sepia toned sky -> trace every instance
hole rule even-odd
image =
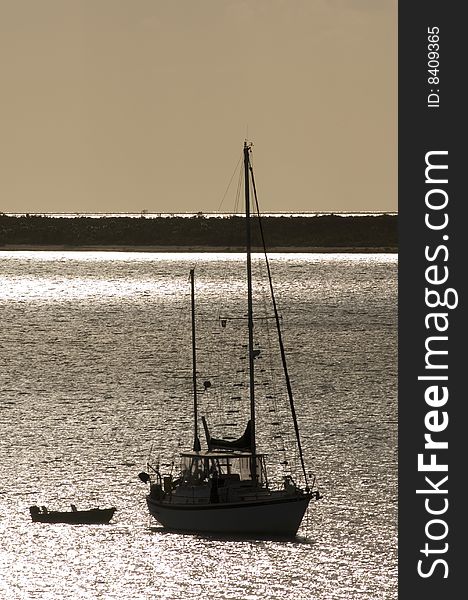
[[[233,199],[221,202],[247,137],[254,143],[254,161],[259,197],[263,211],[396,211],[397,55],[397,0],[0,0],[0,212],[136,212],[233,211]]]

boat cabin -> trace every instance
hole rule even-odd
[[[227,485],[231,482],[252,483],[252,473],[255,473],[256,485],[261,486],[267,485],[267,475],[264,454],[252,454],[248,452],[205,451],[201,452],[194,451],[181,453],[181,482],[190,485],[205,483],[211,479],[217,479]]]

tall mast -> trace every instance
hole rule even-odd
[[[194,269],[190,269],[191,296],[191,318],[192,340],[192,368],[193,390],[193,403],[194,425],[194,435],[193,450],[198,452],[201,448],[198,436],[198,412],[197,389],[196,358],[196,333],[195,310],[194,278]]]
[[[248,302],[248,340],[249,362],[249,380],[250,402],[251,438],[251,451],[254,456],[256,453],[256,438],[255,415],[255,388],[254,365],[253,319],[253,305],[252,282],[251,253],[251,238],[250,215],[250,164],[249,155],[251,146],[246,141],[244,144],[244,167],[245,201],[246,233],[247,282]],[[254,457],[251,463],[251,471],[252,481],[256,483],[256,458]]]

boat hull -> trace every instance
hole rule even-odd
[[[62,512],[58,511],[53,511],[37,513],[31,512],[32,522],[51,523],[85,524],[104,524],[110,521],[116,509],[114,508],[110,508],[108,509],[94,509],[83,511]]]
[[[157,501],[147,495],[147,501],[149,512],[161,525],[170,530],[188,532],[214,533],[243,535],[248,534],[291,537],[296,535],[303,517],[311,498],[307,493],[300,496],[239,503],[226,503],[197,505],[191,504],[178,504],[165,501]]]

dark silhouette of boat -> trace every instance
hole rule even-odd
[[[76,505],[71,505],[71,511],[50,511],[45,507],[31,506],[30,511],[31,517],[33,522],[50,523],[88,524],[101,524],[108,523],[111,519],[116,509],[115,507],[105,509],[95,508],[87,510],[77,510]]]
[[[139,473],[140,480],[149,485],[149,493],[146,497],[149,513],[168,530],[201,533],[274,536],[295,536],[311,501],[317,501],[322,497],[315,485],[315,476],[310,485],[302,447],[280,324],[267,252],[262,227],[260,231],[280,354],[302,473],[284,471],[283,482],[269,482],[266,469],[266,454],[258,452],[256,430],[256,385],[258,390],[254,364],[262,352],[255,347],[252,268],[251,197],[252,190],[259,227],[261,223],[256,189],[250,157],[252,144],[245,142],[243,151],[244,163],[246,245],[246,271],[248,354],[248,382],[250,413],[244,433],[237,439],[211,436],[206,417],[200,415],[206,438],[206,449],[202,449],[199,433],[199,391],[196,361],[196,331],[194,269],[190,270],[192,341],[193,435],[193,446],[180,454],[180,473],[174,480],[172,470],[160,472],[159,461],[154,466],[148,462],[148,472]],[[210,380],[204,380],[205,393],[211,386]],[[221,327],[226,328],[227,319],[221,319]],[[282,466],[290,464],[286,460]]]

